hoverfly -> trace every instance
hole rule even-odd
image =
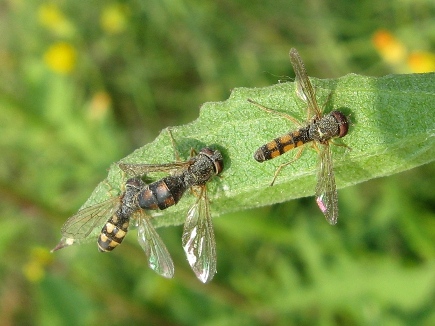
[[[308,77],[302,60],[296,49],[292,48],[289,53],[291,62],[296,76],[295,80],[297,87],[296,95],[307,104],[307,121],[305,125],[302,124],[294,118],[288,115],[280,113],[265,107],[250,99],[247,100],[261,109],[267,112],[281,115],[300,126],[298,130],[292,131],[273,140],[257,149],[254,155],[255,160],[259,162],[272,159],[297,147],[301,147],[292,160],[279,166],[275,172],[271,185],[275,182],[277,176],[282,168],[290,164],[299,159],[303,151],[305,143],[313,142],[313,147],[319,152],[319,160],[317,176],[317,183],[315,191],[316,201],[320,209],[325,216],[326,220],[332,225],[336,224],[338,216],[338,199],[333,168],[333,163],[329,144],[332,138],[339,138],[343,137],[347,134],[349,121],[347,117],[341,112],[336,110],[324,115],[318,105],[316,98],[314,89]]]
[[[163,164],[137,164],[119,163],[119,167],[125,172],[135,175],[144,175],[151,172],[172,172],[174,173],[150,184],[140,191],[138,198],[138,205],[144,209],[165,209],[173,205],[177,204],[187,189],[191,188],[198,198],[188,212],[184,226],[182,238],[182,245],[190,265],[198,279],[204,283],[209,282],[216,272],[216,247],[211,215],[207,195],[206,183],[214,176],[220,174],[223,169],[223,157],[219,151],[204,147],[196,156],[193,151],[188,161]]]
[[[149,218],[142,209],[138,206],[138,196],[140,192],[147,185],[139,178],[132,178],[126,181],[125,192],[119,196],[88,207],[81,210],[66,221],[61,230],[63,236],[57,246],[51,250],[52,252],[74,244],[79,244],[93,239],[98,236],[98,248],[100,252],[108,252],[120,245],[127,234],[131,218],[135,218],[135,224],[138,228],[138,240],[148,259],[148,266],[157,273],[167,278],[172,278],[174,274],[174,267],[172,259],[165,245],[153,226]]]

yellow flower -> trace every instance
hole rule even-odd
[[[100,20],[100,24],[103,29],[109,34],[118,34],[122,32],[126,29],[127,24],[128,8],[125,6],[118,4],[112,4],[104,9],[101,15]]]
[[[414,52],[409,55],[408,60],[408,64],[412,72],[418,73],[431,72],[435,71],[435,56],[433,53],[425,52]]]
[[[55,72],[62,74],[67,74],[71,72],[75,67],[77,54],[75,48],[71,44],[64,42],[59,42],[49,47],[49,48],[44,54],[44,60],[48,67]]]
[[[32,249],[29,261],[25,264],[23,268],[23,272],[25,276],[29,281],[34,282],[38,282],[44,277],[45,273],[45,267],[51,263],[53,258],[49,251],[46,248],[37,247]]]
[[[406,50],[405,46],[388,31],[384,30],[379,30],[372,36],[372,41],[375,47],[383,59],[388,63],[392,65],[400,64],[404,62],[406,57]]]
[[[97,121],[103,120],[106,116],[110,108],[111,104],[111,98],[109,94],[103,91],[101,91],[94,94],[90,102],[88,110],[88,116],[90,120]]]
[[[40,23],[49,30],[53,32],[54,34],[65,37],[70,36],[75,33],[74,27],[68,19],[64,15],[55,4],[44,4],[39,7],[38,12],[38,18]]]

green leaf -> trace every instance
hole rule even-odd
[[[190,148],[200,149],[206,145],[221,150],[225,165],[221,178],[215,177],[208,186],[212,217],[227,213],[281,202],[296,198],[313,195],[316,181],[317,153],[311,146],[307,146],[300,159],[282,170],[273,187],[269,186],[277,167],[294,156],[295,150],[270,161],[259,163],[253,159],[253,154],[258,147],[296,127],[286,119],[263,111],[247,101],[248,97],[265,106],[293,116],[302,122],[306,120],[306,106],[296,95],[294,83],[288,82],[269,87],[252,89],[238,88],[233,90],[229,99],[223,102],[207,103],[202,106],[199,118],[190,124],[170,128],[182,159],[188,159]],[[391,75],[379,78],[368,77],[351,74],[338,79],[312,79],[319,104],[325,103],[325,112],[337,109],[350,116],[351,124],[348,135],[334,142],[344,143],[352,149],[332,145],[335,175],[338,188],[343,188],[374,178],[394,174],[433,161],[435,157],[435,120],[433,110],[435,103],[435,72],[425,74]],[[153,142],[140,148],[121,161],[130,163],[166,163],[175,161],[175,154],[168,131],[164,130]],[[108,178],[98,186],[84,207],[108,198],[110,188],[112,195],[119,195],[126,178],[115,163],[111,166]],[[175,225],[183,223],[189,207],[196,200],[192,194],[186,193],[179,204],[164,211],[150,212],[156,219],[156,225]],[[152,175],[146,176],[156,180],[163,175]]]

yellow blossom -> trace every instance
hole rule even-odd
[[[88,114],[89,119],[94,120],[102,120],[107,114],[111,104],[111,98],[108,93],[104,92],[105,91],[101,91],[94,94],[89,105]]]
[[[44,54],[44,60],[48,67],[55,72],[62,74],[67,74],[71,72],[75,67],[77,54],[75,48],[71,44],[64,42],[59,42],[49,47],[49,48]]]
[[[38,282],[44,277],[45,273],[45,267],[52,262],[52,257],[47,249],[39,247],[33,248],[31,252],[29,261],[25,264],[23,268],[23,272],[25,276],[29,281],[34,282]]]
[[[435,54],[427,52],[414,52],[409,55],[408,60],[408,64],[412,72],[418,73],[431,72],[435,71]]]
[[[375,47],[384,60],[388,63],[394,65],[400,64],[404,62],[406,57],[406,50],[405,46],[388,31],[384,30],[378,30],[373,36],[372,41]]]
[[[118,4],[113,4],[106,7],[103,11],[100,18],[100,24],[104,31],[105,31],[109,34],[118,34],[122,32],[126,29],[127,23],[128,10],[125,6]]]
[[[44,4],[39,7],[38,12],[38,18],[41,25],[42,25],[55,34],[60,36],[67,37],[71,36],[74,32],[74,27],[71,22],[67,19],[57,6],[53,4]]]

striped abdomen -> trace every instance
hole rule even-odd
[[[144,188],[140,192],[138,196],[138,204],[140,208],[154,210],[158,209],[162,210],[174,205],[177,204],[187,188],[185,184],[183,175],[176,176],[169,176],[162,179],[151,184]]]
[[[100,252],[107,252],[111,251],[123,241],[128,230],[129,222],[129,218],[121,218],[118,216],[119,210],[109,219],[102,229],[98,239],[98,248]]]
[[[283,154],[288,151],[292,150],[292,149],[303,145],[308,142],[313,141],[313,139],[309,137],[309,127],[304,127],[296,131],[289,133],[277,138],[270,142],[262,146],[255,152],[254,157],[258,162],[261,162],[272,159]]]

